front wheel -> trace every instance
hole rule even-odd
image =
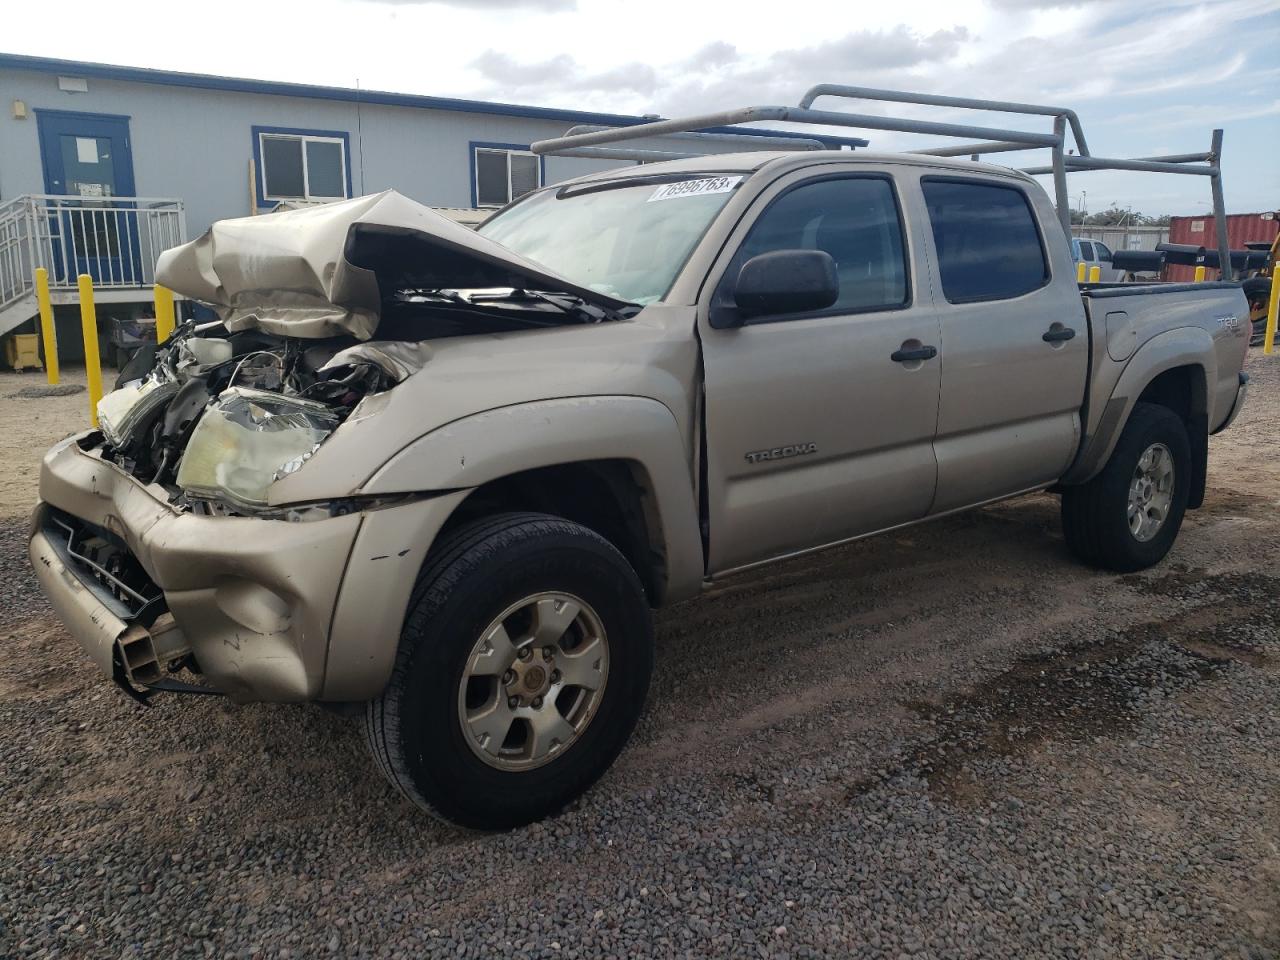
[[[1168,408],[1148,403],[1137,403],[1104,469],[1084,485],[1065,489],[1062,499],[1062,522],[1068,546],[1079,559],[1091,565],[1120,572],[1130,572],[1150,567],[1164,558],[1177,536],[1187,505],[1192,469],[1190,447],[1185,423]]]
[[[479,829],[506,829],[555,813],[599,778],[619,754],[640,715],[652,668],[652,626],[642,587],[632,567],[611,544],[585,527],[543,514],[506,514],[462,525],[432,550],[411,603],[392,675],[384,694],[367,705],[366,724],[371,749],[385,777],[419,807],[456,824]]]

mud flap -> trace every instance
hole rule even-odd
[[[1192,414],[1187,423],[1189,444],[1192,456],[1192,473],[1188,495],[1187,509],[1195,509],[1201,507],[1204,501],[1207,480],[1208,438],[1208,421],[1207,414]]]

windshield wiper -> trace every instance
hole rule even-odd
[[[513,288],[510,292],[490,294],[472,294],[470,298],[471,303],[535,301],[552,305],[567,315],[573,316],[585,323],[596,323],[612,320],[623,319],[632,315],[632,312],[615,311],[588,302],[573,294],[540,292],[523,288]]]

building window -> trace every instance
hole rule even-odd
[[[503,145],[473,145],[473,202],[476,207],[500,207],[538,188],[542,180],[542,159],[522,147]]]
[[[270,128],[254,128],[259,172],[260,201],[266,204],[284,200],[305,201],[329,201],[349,198],[348,142],[346,133],[285,130]]]

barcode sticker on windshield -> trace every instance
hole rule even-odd
[[[678,198],[731,192],[743,178],[739,176],[722,176],[717,177],[680,181],[659,186],[649,198],[647,202],[652,202]]]

